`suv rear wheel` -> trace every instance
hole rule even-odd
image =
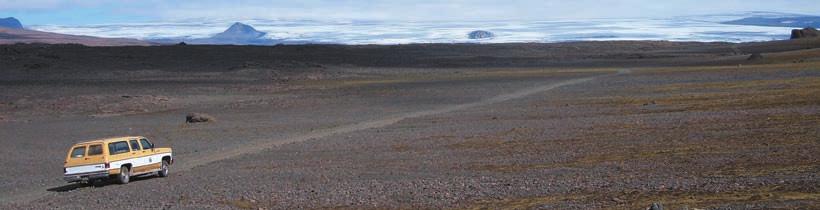
[[[161,164],[161,168],[159,172],[158,171],[158,176],[161,177],[167,177],[169,172],[168,166],[169,166],[168,162],[164,160],[163,160]]]
[[[128,167],[126,166],[122,166],[120,170],[120,172],[117,177],[119,183],[122,184],[127,184],[130,180],[130,171]]]

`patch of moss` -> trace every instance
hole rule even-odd
[[[566,195],[556,195],[536,197],[517,198],[513,198],[497,200],[485,200],[479,201],[463,209],[479,210],[484,209],[533,209],[548,204],[552,204],[560,202],[584,200],[590,199],[587,197],[589,196],[573,194]]]
[[[246,199],[242,198],[242,199],[231,200],[226,202],[227,205],[237,208],[242,209],[256,209],[257,207],[256,203]]]

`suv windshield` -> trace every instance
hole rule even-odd
[[[118,154],[122,153],[129,152],[129,147],[128,143],[124,141],[120,141],[120,142],[109,143],[108,145],[109,149],[109,152],[111,155]]]
[[[83,147],[76,147],[72,150],[71,157],[74,158],[79,158],[84,157],[85,153],[85,146],[81,146]]]

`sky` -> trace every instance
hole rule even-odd
[[[303,20],[373,20],[398,21],[540,20],[609,18],[658,18],[678,16],[763,11],[820,15],[820,0],[503,0],[499,1],[483,0],[457,0],[443,1],[421,0],[248,0],[228,1],[206,0],[11,0],[0,0],[0,17],[16,17],[26,24],[59,24],[70,25],[197,20],[207,19],[215,20],[276,19]]]

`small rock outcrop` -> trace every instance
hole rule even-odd
[[[190,113],[186,115],[186,122],[189,123],[194,123],[211,122],[215,121],[215,118],[209,115],[201,113]]]
[[[792,30],[791,39],[792,39],[813,38],[818,37],[820,34],[817,29],[810,27],[802,29],[796,29]]]
[[[17,18],[10,17],[6,17],[8,18],[0,18],[0,28],[8,28],[19,29],[23,29],[23,27],[19,20],[15,19]]]
[[[761,60],[763,59],[763,57],[761,53],[754,53],[746,60],[750,61],[754,61]]]
[[[469,39],[484,39],[491,38],[495,36],[492,32],[480,30],[476,30],[469,33],[468,36]]]

